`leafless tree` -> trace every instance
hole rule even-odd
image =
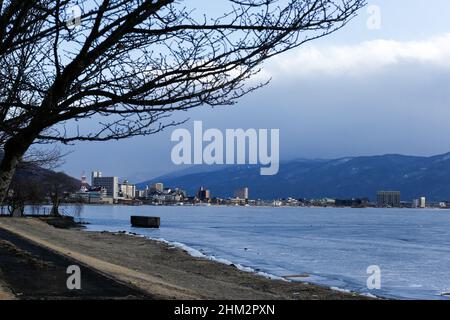
[[[33,214],[38,214],[43,204],[50,202],[52,206],[50,214],[54,216],[59,216],[59,206],[67,194],[77,191],[79,188],[79,182],[75,179],[61,172],[55,172],[51,170],[56,168],[61,163],[64,156],[57,147],[45,150],[36,150],[32,148],[17,166],[18,169],[12,180],[3,203],[8,208],[10,215],[18,217],[24,214],[26,206],[30,206]]]
[[[59,147],[55,146],[50,148],[34,147],[30,147],[27,152],[22,158],[21,162],[19,163],[18,167],[23,169],[40,167],[45,169],[54,170],[64,164],[64,160],[68,153],[63,153]]]
[[[44,180],[42,184],[50,200],[52,207],[50,214],[53,216],[60,216],[59,208],[61,203],[67,195],[76,191],[79,189],[79,185],[74,183],[73,179],[65,174],[60,172],[61,173],[56,173],[49,176]]]
[[[40,207],[45,200],[46,195],[44,190],[41,186],[39,182],[33,179],[14,179],[10,185],[8,191],[7,195],[5,199],[5,203],[9,211],[9,215],[16,217],[20,217],[24,215],[26,205],[30,205],[34,211]]]
[[[188,6],[189,2],[169,0],[25,0],[0,0],[0,144],[5,151],[0,167],[0,201],[4,198],[17,164],[30,147],[35,143],[87,141],[103,141],[156,133],[177,123],[167,119],[172,113],[200,106],[232,105],[239,98],[264,84],[250,85],[247,80],[258,72],[262,62],[275,55],[331,33],[343,27],[366,2],[362,0],[217,0],[217,4],[229,8],[219,15],[205,14]],[[98,123],[95,131],[89,130],[88,121]]]

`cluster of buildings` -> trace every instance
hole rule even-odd
[[[91,175],[91,182],[89,186],[86,176],[83,173],[81,181],[81,187],[79,191],[71,195],[72,200],[92,204],[128,204],[132,205],[149,204],[162,205],[185,204],[197,204],[201,203],[212,204],[224,204],[245,205],[249,204],[249,189],[246,187],[235,191],[235,197],[226,199],[212,198],[210,190],[201,187],[194,196],[188,196],[187,191],[177,188],[166,188],[163,183],[156,183],[141,190],[126,180],[120,182],[118,177],[114,176],[103,176],[102,172],[98,171],[93,171]]]
[[[129,204],[136,205],[145,204],[164,205],[187,204],[241,205],[261,205],[284,206],[311,206],[356,207],[360,208],[367,207],[398,208],[402,207],[415,208],[437,207],[444,208],[450,207],[446,202],[442,202],[435,204],[427,204],[425,196],[415,199],[411,202],[401,202],[401,191],[381,191],[377,192],[376,202],[372,202],[367,198],[345,199],[335,199],[325,198],[316,200],[296,199],[291,198],[273,201],[253,200],[249,199],[249,189],[245,187],[235,190],[234,197],[224,199],[211,196],[211,191],[201,186],[195,195],[189,196],[186,191],[178,188],[166,188],[163,183],[157,183],[140,190],[133,184],[125,180],[120,182],[118,177],[112,176],[103,176],[100,171],[94,171],[91,175],[91,181],[90,186],[87,182],[87,177],[83,174],[81,182],[81,187],[79,191],[72,195],[72,198],[85,203],[96,204]]]
[[[114,176],[109,177],[107,176],[103,176],[100,171],[94,171],[91,175],[91,185],[88,184],[86,176],[83,174],[81,181],[81,189],[71,196],[86,203],[105,204],[110,204],[135,200],[136,194],[136,186],[125,180],[119,184],[119,178]]]
[[[406,208],[425,208],[430,207],[447,208],[448,206],[447,202],[427,203],[426,199],[427,198],[423,196],[413,200],[412,202],[405,202],[401,201],[401,191],[379,191],[377,194],[377,207],[388,207],[397,208],[401,207]]]
[[[290,198],[272,201],[272,206],[302,206],[306,207],[310,206],[315,207],[341,207],[364,208],[370,207],[389,208],[450,208],[450,204],[446,202],[431,203],[427,203],[426,198],[422,197],[415,199],[411,202],[401,201],[401,191],[379,191],[376,195],[376,202],[371,202],[369,198],[336,199],[331,198],[313,199],[296,199]]]

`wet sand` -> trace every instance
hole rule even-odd
[[[358,294],[340,292],[321,286],[268,279],[254,274],[241,271],[234,267],[203,259],[195,258],[189,255],[184,251],[156,241],[120,233],[98,232],[89,232],[78,230],[57,229],[37,219],[29,218],[0,218],[0,228],[19,236],[29,242],[76,261],[92,270],[118,282],[143,291],[150,297],[157,299],[208,299],[249,300],[253,299],[270,300],[282,299],[287,300],[329,300],[368,299]],[[0,266],[0,299],[2,296],[2,275]],[[4,297],[8,297],[8,290],[4,290]]]

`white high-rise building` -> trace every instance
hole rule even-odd
[[[249,190],[246,186],[245,188],[237,189],[235,192],[235,197],[242,200],[248,200],[249,198]]]
[[[422,208],[426,208],[426,199],[425,197],[421,197],[419,200],[419,207]]]
[[[136,195],[136,189],[135,185],[131,184],[126,180],[121,184],[120,185],[120,193],[123,198],[128,199],[134,199]]]

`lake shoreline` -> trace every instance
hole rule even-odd
[[[368,299],[367,297],[354,293],[341,292],[322,286],[299,282],[290,282],[278,280],[271,280],[256,274],[239,270],[236,266],[228,265],[200,258],[192,257],[185,250],[141,236],[134,236],[121,233],[57,229],[41,221],[31,218],[0,218],[0,228],[7,230],[27,240],[65,256],[69,256],[73,259],[123,283],[134,286],[158,299],[207,299],[246,300],[256,299],[267,300],[331,300]]]

